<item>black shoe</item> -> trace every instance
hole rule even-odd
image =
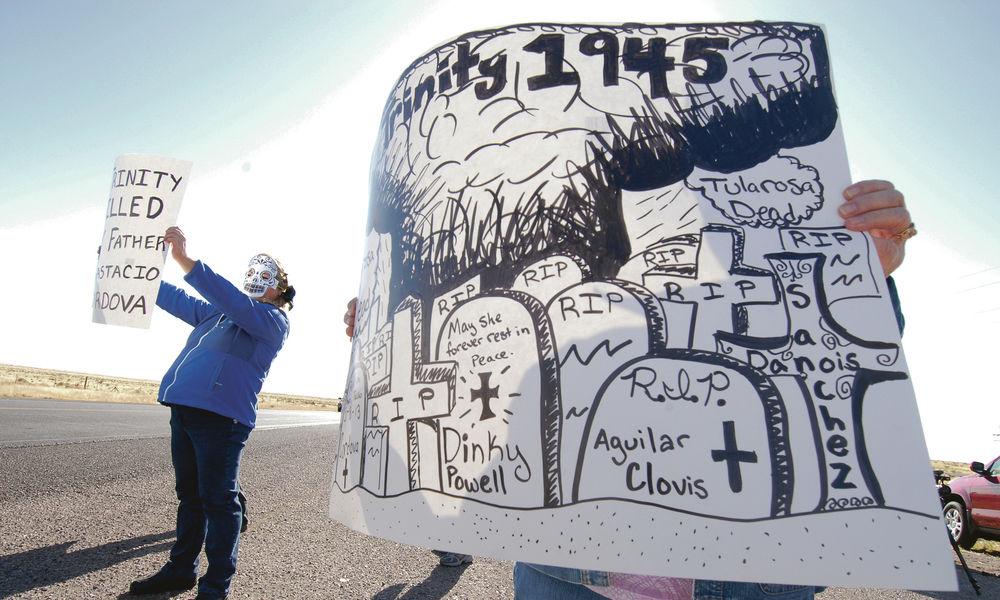
[[[247,531],[249,524],[249,519],[244,515],[242,518],[240,533],[244,533]]]
[[[176,591],[184,591],[192,589],[196,583],[196,579],[193,575],[189,577],[178,577],[160,571],[148,578],[134,581],[129,585],[129,592],[134,595],[145,595]]]
[[[226,600],[227,596],[207,595],[203,593],[198,593],[194,600]]]

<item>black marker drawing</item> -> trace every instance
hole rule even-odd
[[[372,165],[372,197],[352,363],[333,475],[332,515],[361,530],[416,543],[569,566],[667,574],[676,571],[662,542],[680,521],[762,544],[777,530],[794,526],[815,532],[794,556],[810,583],[846,582],[847,562],[813,548],[848,527],[886,529],[905,521],[907,544],[925,543],[928,569],[871,567],[869,584],[949,576],[947,554],[930,541],[940,510],[917,465],[926,454],[918,426],[894,432],[892,445],[883,440],[885,407],[916,414],[898,335],[869,340],[871,325],[892,318],[874,247],[865,236],[845,230],[835,212],[848,176],[822,30],[811,25],[748,23],[701,25],[524,25],[467,34],[413,62],[396,84],[385,107]],[[772,548],[773,560],[743,572],[733,556],[682,574],[783,581],[791,577],[784,550]],[[596,544],[558,543],[538,531],[557,523],[564,538],[594,541],[594,528],[636,529],[653,534],[611,554]],[[731,541],[698,539],[721,558]]]

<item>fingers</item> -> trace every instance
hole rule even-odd
[[[895,187],[891,182],[883,180],[864,180],[866,181],[856,182],[844,190],[844,196],[846,200],[851,200],[860,195],[885,190],[893,189]]]
[[[345,333],[350,338],[354,338],[357,303],[357,298],[353,298],[348,304],[343,320],[346,327]]]
[[[845,227],[850,230],[862,232],[869,232],[878,237],[888,237],[906,228],[911,222],[910,214],[905,207],[898,207],[873,210],[845,220]]]
[[[905,200],[903,194],[896,189],[890,188],[864,193],[856,196],[851,200],[845,203],[839,207],[839,211],[842,217],[848,218],[853,216],[862,214],[881,209],[901,207],[905,207]]]
[[[846,201],[838,210],[840,214],[845,220],[845,227],[850,230],[869,233],[875,240],[875,247],[885,274],[890,275],[903,262],[905,238],[897,235],[911,225],[912,219],[906,207],[904,195],[896,189],[891,182],[882,180],[868,180],[855,183],[845,189],[843,195]]]
[[[891,182],[882,180],[866,180],[850,185],[844,192],[844,196],[847,201],[838,209],[841,216],[845,218],[845,227],[851,230],[868,232],[875,237],[888,238],[907,227],[911,222],[911,216],[906,208],[904,195],[900,191],[896,190]]]
[[[181,229],[177,227],[170,227],[165,231],[164,238],[165,242],[172,244],[184,243],[186,239]]]

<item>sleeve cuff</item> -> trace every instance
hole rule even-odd
[[[201,260],[196,260],[193,268],[182,278],[188,283],[193,285],[199,278],[203,276],[206,270],[204,265]]]

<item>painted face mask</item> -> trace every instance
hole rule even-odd
[[[243,287],[245,292],[252,298],[258,298],[262,297],[268,288],[277,288],[278,266],[274,259],[265,254],[258,254],[251,259],[249,263],[248,270],[245,276]]]

